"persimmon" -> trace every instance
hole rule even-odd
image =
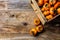
[[[58,8],[57,11],[58,14],[60,14],[60,8]]]
[[[49,0],[49,3],[50,5],[54,5],[56,2],[56,0]]]
[[[47,4],[49,0],[44,0],[44,5],[46,2]]]
[[[37,32],[42,32],[43,31],[43,27],[44,26],[40,25],[36,27]]]
[[[34,19],[34,23],[35,25],[39,25],[40,24],[40,20],[38,19]]]
[[[38,0],[38,6],[42,6],[43,4],[43,0]]]
[[[47,14],[48,16],[50,12],[48,11],[44,11],[43,13],[46,17]]]
[[[42,7],[41,11],[45,11],[46,10]]]
[[[60,2],[58,2],[54,5],[54,9],[56,9],[59,5],[60,7]]]
[[[51,7],[50,10],[50,14],[53,15],[54,15],[54,7]]]
[[[38,31],[34,28],[30,30],[30,35],[32,35],[36,36],[37,32]]]
[[[53,18],[53,16],[51,15],[49,15],[45,17],[47,18],[45,19],[49,20]]]
[[[50,6],[50,4],[46,3],[43,5],[44,10],[47,10],[45,11],[49,10]]]

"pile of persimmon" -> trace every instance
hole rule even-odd
[[[60,1],[58,0],[39,0],[37,1],[39,8],[40,6],[40,8],[42,12],[46,18],[48,20],[52,19],[54,17],[58,14],[60,14]]]
[[[44,29],[42,24],[40,20],[38,19],[34,19],[34,23],[36,27],[31,29],[30,32],[31,35],[35,36],[39,33],[43,31],[43,29]]]

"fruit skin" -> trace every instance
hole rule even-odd
[[[43,31],[43,27],[44,26],[40,25],[36,27],[37,32],[42,32]]]
[[[45,9],[43,8],[40,10],[45,11]]]
[[[57,11],[58,14],[60,14],[60,8],[58,8]]]
[[[49,3],[50,5],[54,5],[56,2],[56,0],[49,0]]]
[[[38,0],[38,6],[42,6],[43,4],[43,0]]]
[[[30,35],[36,36],[37,34],[37,30],[34,28],[30,30]]]
[[[50,10],[50,14],[53,15],[54,15],[54,7],[51,7]]]
[[[46,2],[47,4],[49,0],[44,0],[44,5]]]
[[[54,9],[56,9],[60,4],[60,2],[58,2],[54,5]]]
[[[43,13],[45,16],[50,14],[50,12],[48,11],[44,11],[44,13]]]
[[[51,15],[49,15],[45,17],[47,18],[45,19],[49,20],[53,18],[53,16]]]
[[[34,23],[35,25],[39,25],[40,24],[40,20],[38,19],[34,19]]]
[[[46,3],[43,5],[43,7],[45,11],[49,10],[50,6],[50,4]]]

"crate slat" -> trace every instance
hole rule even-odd
[[[47,21],[43,14],[42,13],[35,0],[31,0],[31,5],[33,8],[37,16],[38,16],[42,23],[44,25]]]

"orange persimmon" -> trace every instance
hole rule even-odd
[[[60,2],[58,2],[54,5],[54,9],[56,9],[59,5],[60,7]]]
[[[44,0],[44,5],[46,2],[47,4],[49,0]]]
[[[43,5],[44,10],[47,10],[45,11],[49,10],[50,6],[50,4],[46,3]]]
[[[42,7],[41,11],[45,11],[46,10]]]
[[[51,7],[50,10],[50,14],[53,15],[54,15],[54,7]]]
[[[43,4],[43,0],[38,0],[38,6],[42,6]]]
[[[37,32],[38,31],[34,28],[30,30],[30,35],[32,35],[36,36]]]
[[[34,19],[34,23],[35,25],[39,25],[40,24],[40,20],[38,19]]]
[[[37,32],[42,32],[43,31],[43,27],[44,26],[40,25],[36,27]]]
[[[43,13],[46,17],[47,14],[48,16],[50,12],[48,11],[44,11]]]
[[[58,14],[60,14],[60,8],[58,8],[57,11]]]
[[[53,16],[51,15],[49,15],[45,17],[47,18],[45,19],[49,20],[53,18]]]
[[[56,0],[49,0],[49,3],[50,5],[54,5],[56,2]]]

